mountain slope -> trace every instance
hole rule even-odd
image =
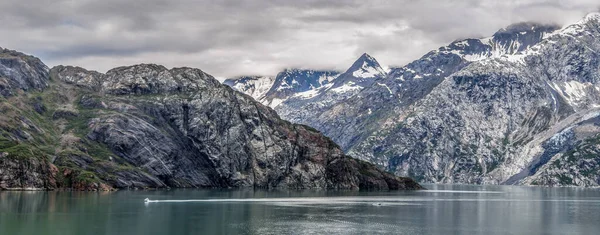
[[[274,84],[275,80],[273,77],[263,76],[244,76],[240,77],[227,79],[222,83],[231,87],[235,90],[246,94],[251,96],[256,100],[261,100]]]
[[[4,114],[0,119],[0,189],[46,188],[72,188],[80,190],[108,190],[112,188],[181,187],[251,187],[266,188],[419,189],[419,185],[407,178],[398,178],[367,163],[347,157],[334,142],[311,128],[281,120],[274,111],[246,95],[235,91],[198,69],[188,68],[167,69],[161,65],[145,64],[115,68],[105,74],[69,66],[57,66],[49,71],[40,61],[29,56],[10,52],[1,54],[0,58],[11,57],[9,64],[0,59],[2,79],[7,82],[0,104]],[[29,84],[41,84],[36,87]]]
[[[373,131],[379,130],[387,118],[397,117],[398,112],[410,106],[427,95],[447,77],[476,61],[517,54],[541,41],[544,36],[559,28],[551,25],[532,25],[528,23],[514,25],[500,31],[489,38],[459,40],[431,52],[401,68],[392,68],[388,76],[375,81],[372,86],[368,86],[359,93],[337,102],[309,119],[299,119],[282,115],[284,117],[299,123],[310,125],[323,132],[341,145],[344,150],[348,150],[360,142],[366,140]]]
[[[365,53],[356,60],[350,68],[340,75],[329,85],[308,93],[301,93],[288,99],[278,106],[275,109],[281,117],[289,121],[302,123],[316,128],[326,133],[332,134],[331,129],[336,127],[321,124],[326,121],[321,115],[325,112],[332,110],[335,105],[358,94],[366,87],[377,86],[382,85],[376,81],[385,77],[386,73],[375,58]],[[336,110],[336,114],[344,111]]]
[[[278,74],[273,85],[260,101],[264,104],[274,108],[289,98],[299,94],[300,93],[311,93],[324,86],[329,84],[339,76],[339,72],[333,71],[303,70],[298,69],[287,69]]]
[[[598,43],[600,14],[595,13],[587,16],[579,22],[565,27],[532,23],[519,23],[500,30],[488,38],[458,40],[402,67],[392,68],[387,76],[380,76],[379,69],[357,69],[364,65],[377,68],[378,64],[357,61],[348,71],[334,80],[332,84],[304,94],[300,93],[282,102],[275,109],[285,119],[314,127],[333,139],[349,154],[376,164],[399,175],[407,175],[425,182],[493,184],[521,184],[579,186],[600,186],[597,152],[600,98]],[[351,75],[358,74],[379,74],[374,79],[362,79]]]
[[[599,14],[591,14],[578,23],[535,37],[542,39],[537,43],[528,45],[522,52],[476,60],[445,78],[426,95],[396,110],[394,114],[378,121],[380,128],[350,148],[350,154],[375,162],[401,175],[419,176],[420,181],[496,184],[528,184],[596,186],[600,184],[599,174],[588,173],[599,167],[585,146],[592,146],[597,135],[599,96],[598,54],[600,33]]]

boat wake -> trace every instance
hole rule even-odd
[[[315,197],[311,198],[257,198],[235,199],[199,199],[177,200],[151,200],[148,198],[144,199],[144,203],[148,204],[151,203],[188,203],[192,202],[203,203],[218,203],[239,202],[270,203],[282,205],[303,204],[366,204],[374,206],[399,205],[411,205],[415,203],[408,203],[413,200],[409,200],[400,198],[380,197]]]

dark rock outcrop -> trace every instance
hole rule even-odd
[[[14,95],[15,90],[19,89],[27,91],[30,90],[40,90],[48,86],[48,67],[37,58],[16,51],[0,48],[0,95],[7,97],[6,96]]]

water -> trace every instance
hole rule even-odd
[[[427,185],[430,191],[404,192],[350,192],[292,191],[212,190],[126,191],[103,193],[71,192],[0,192],[0,235],[24,234],[254,234],[489,234],[600,234],[600,189],[550,188],[504,186],[475,186]],[[152,202],[144,203],[144,198],[149,198]]]

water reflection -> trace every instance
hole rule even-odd
[[[600,190],[594,189],[516,187],[512,186],[476,186],[428,185],[429,191],[405,192],[289,191],[219,190],[126,191],[93,193],[79,192],[0,192],[0,234],[235,234],[239,233],[250,234],[371,234],[376,233],[403,234],[596,234],[600,229]],[[187,202],[160,201],[165,200],[185,200],[198,199],[203,201]],[[160,202],[143,204],[146,197]]]

